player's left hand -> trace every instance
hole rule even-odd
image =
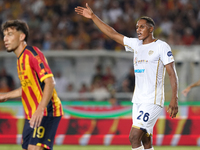
[[[30,123],[30,127],[32,128],[36,128],[39,127],[42,121],[43,115],[44,110],[43,110],[38,107],[38,108],[32,116],[29,122]]]
[[[171,113],[170,114],[170,117],[173,118],[175,118],[178,112],[178,99],[172,99],[170,102],[169,106],[167,110],[167,112]]]

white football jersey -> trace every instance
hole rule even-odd
[[[163,107],[165,98],[164,95],[164,85],[165,69],[165,65],[166,65],[174,61],[170,46],[165,42],[160,40],[155,40],[155,41],[148,44],[142,44],[142,40],[140,40],[137,38],[132,38],[124,37],[124,44],[126,51],[134,52],[134,57],[133,61],[135,73],[135,89],[133,95],[132,102],[135,103],[153,103],[159,105]]]

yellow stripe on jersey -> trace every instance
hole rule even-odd
[[[156,77],[155,90],[155,95],[154,104],[156,104],[157,90],[157,83],[158,75],[159,65],[160,59],[159,57],[157,68]]]
[[[33,83],[30,79],[30,83],[31,85],[27,87],[28,86],[24,87],[26,88],[22,87],[24,91],[24,92],[26,95],[28,99],[28,101],[32,109],[32,114],[31,115],[33,115],[33,113],[34,113],[36,109],[36,105],[32,97],[28,88],[29,87],[31,86],[31,88],[36,86],[34,81]],[[27,70],[32,68],[28,68],[30,67],[29,60],[29,56],[27,55],[26,54],[25,61],[26,67],[25,65],[26,69]],[[27,75],[25,76],[31,77],[32,80],[33,77],[31,71],[25,73],[29,73],[24,75]],[[24,60],[20,59],[20,61],[22,61]],[[20,62],[22,63],[24,62]],[[24,80],[26,80],[25,78]],[[34,91],[33,89],[32,91]]]
[[[162,107],[162,102],[164,98],[163,97],[164,85],[164,75],[165,67],[163,67],[162,80],[162,92],[160,104]]]
[[[49,146],[45,145],[47,144],[37,143],[36,146],[44,147],[45,149],[49,149]]]
[[[55,117],[56,116],[60,116],[63,115],[63,111],[64,110],[60,111],[61,110],[60,106],[61,108],[61,102],[57,95],[57,93],[55,89],[53,91],[53,97],[52,102],[54,103],[53,106],[54,110],[56,110],[56,112],[54,112]]]
[[[47,78],[49,77],[53,77],[53,74],[49,74],[44,76],[39,80],[42,82]]]
[[[22,103],[24,108],[25,114],[27,114],[28,116],[29,112],[29,111],[25,102],[23,98],[22,99]],[[29,119],[30,119],[30,118],[29,117]]]
[[[44,87],[45,85],[44,80],[49,77],[53,77],[53,75],[49,67],[46,62],[47,62],[45,57],[43,55],[40,50],[35,47],[27,46],[23,51],[18,58],[17,65],[17,69],[19,78],[21,83],[22,91],[22,101],[26,115],[26,119],[30,119],[32,115],[33,115],[37,108],[37,107],[42,99]],[[60,100],[57,95],[55,88],[54,90],[51,99],[48,105],[45,109],[44,114],[44,116],[59,116],[63,115],[63,112]]]

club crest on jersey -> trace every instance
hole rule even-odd
[[[167,54],[169,57],[172,56],[172,52],[170,51],[169,50]]]
[[[150,55],[151,55],[155,52],[151,50],[147,53]]]

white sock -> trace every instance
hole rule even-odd
[[[132,148],[132,150],[144,150],[144,148],[145,147],[141,146],[137,148]]]
[[[148,149],[143,149],[146,150],[154,150],[153,146],[152,148]]]

